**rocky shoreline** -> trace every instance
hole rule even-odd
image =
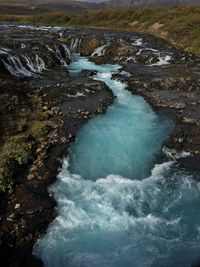
[[[13,173],[9,173],[14,179],[13,191],[9,194],[1,191],[0,248],[0,266],[42,266],[41,262],[32,256],[32,248],[35,242],[45,231],[48,225],[56,216],[55,202],[49,187],[55,180],[70,142],[74,140],[77,132],[84,123],[93,116],[104,113],[114,99],[112,92],[101,82],[95,81],[90,78],[94,73],[86,71],[78,75],[68,73],[65,66],[72,61],[72,52],[78,52],[99,64],[104,63],[120,64],[122,68],[116,77],[127,84],[127,88],[134,94],[142,95],[155,110],[166,114],[171,117],[175,125],[174,130],[165,144],[171,157],[177,158],[177,154],[184,153],[185,157],[178,160],[182,167],[188,170],[199,171],[200,155],[200,137],[199,133],[200,121],[200,104],[199,100],[200,72],[199,58],[178,48],[163,40],[153,36],[111,31],[67,29],[62,28],[36,29],[30,27],[26,28],[13,26],[0,28],[0,100],[1,142],[2,158],[7,157],[6,163],[11,164]],[[11,148],[10,155],[6,152]],[[12,152],[19,149],[19,153]],[[11,185],[7,184],[7,191]]]
[[[53,117],[49,122],[51,126],[47,135],[35,145],[37,146],[32,162],[19,171],[20,179],[13,192],[8,198],[7,206],[2,215],[0,224],[2,239],[6,239],[7,248],[4,243],[1,249],[1,262],[2,266],[7,266],[17,261],[17,266],[26,266],[32,264],[32,258],[31,253],[33,244],[45,230],[49,223],[57,215],[54,209],[56,205],[51,193],[47,188],[54,182],[59,168],[62,164],[62,160],[66,153],[69,143],[74,140],[77,131],[88,119],[97,114],[102,114],[113,100],[113,94],[104,85],[98,82],[94,82],[88,79],[84,84],[83,89],[91,90],[90,96],[78,97],[73,101],[67,97],[61,104],[56,106],[60,111],[59,115],[53,115]],[[54,91],[53,97],[60,99],[60,88],[56,88],[58,92]],[[66,104],[70,104],[71,110],[66,109]],[[12,254],[12,258],[9,256],[9,262],[7,256]],[[92,91],[95,86],[96,92]],[[49,88],[45,98],[48,96]],[[50,104],[49,109],[53,110]]]

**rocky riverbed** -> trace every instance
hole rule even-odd
[[[69,143],[74,140],[78,130],[87,120],[96,115],[104,112],[114,99],[112,92],[102,82],[91,80],[93,72],[85,71],[78,75],[67,70],[67,66],[73,59],[73,53],[78,53],[89,58],[98,64],[107,63],[118,64],[122,67],[116,76],[126,83],[129,90],[135,94],[141,94],[155,110],[171,117],[175,125],[174,130],[165,144],[165,154],[170,157],[178,158],[180,154],[185,156],[178,159],[182,167],[186,169],[199,170],[200,150],[200,137],[199,133],[200,121],[199,85],[200,63],[199,58],[161,39],[148,35],[141,34],[96,30],[87,30],[41,27],[25,27],[2,25],[0,29],[0,132],[1,157],[0,174],[1,182],[0,259],[0,266],[42,266],[42,263],[31,255],[34,242],[44,233],[48,225],[56,215],[55,202],[48,187],[54,182],[59,168],[66,153]]]

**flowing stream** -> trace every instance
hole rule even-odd
[[[178,267],[189,267],[200,255],[200,213],[196,212],[200,205],[200,187],[191,175],[187,174],[176,168],[175,161],[171,160],[155,165],[157,157],[161,152],[163,143],[169,134],[172,127],[171,123],[166,119],[159,117],[141,97],[133,95],[126,89],[126,85],[112,78],[112,72],[117,72],[119,66],[109,65],[98,66],[84,58],[79,57],[69,67],[70,71],[75,72],[83,70],[96,70],[97,74],[94,79],[105,82],[116,96],[114,104],[108,108],[106,114],[98,116],[89,121],[78,133],[76,141],[71,144],[68,156],[64,161],[62,169],[53,188],[58,205],[59,216],[53,221],[43,239],[39,240],[34,249],[34,253],[43,260],[46,267],[154,267]]]

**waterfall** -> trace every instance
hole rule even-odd
[[[95,49],[91,56],[93,57],[94,56],[104,56],[105,54],[105,48],[109,46],[111,44],[109,43],[106,44],[101,46]]]
[[[25,55],[19,56],[15,56],[9,55],[6,59],[2,59],[2,63],[3,62],[5,67],[8,71],[11,74],[17,77],[32,77],[36,76],[37,73],[41,73],[42,71],[46,69],[45,66],[43,59],[36,54],[33,58],[29,58],[31,57]]]
[[[27,56],[23,56],[24,60],[25,60],[28,67],[32,72],[36,73],[40,73],[47,68],[45,68],[45,64],[43,60],[43,59],[36,54],[35,57],[35,58],[36,59],[32,60]]]
[[[168,65],[172,59],[172,56],[168,54],[166,55],[167,54],[162,55],[160,52],[158,55],[159,61],[153,64],[150,65],[155,66]]]
[[[80,52],[81,39],[77,38],[72,38],[70,48],[71,51],[76,52]]]
[[[66,44],[61,45],[63,46],[66,56],[67,57],[70,59],[72,59],[73,58],[71,53],[70,50]]]
[[[24,66],[22,60],[21,62],[21,58],[17,56],[11,56],[7,57],[7,62],[4,60],[2,60],[7,70],[13,75],[19,77],[30,77],[34,75],[26,68],[28,66]]]
[[[54,49],[56,57],[58,58],[61,64],[61,65],[65,66],[66,64],[67,66],[66,61],[63,57],[61,52],[59,48],[54,44],[55,51]]]
[[[31,54],[13,55],[13,51],[11,54],[11,50],[7,48],[1,47],[0,48],[0,55],[2,55],[1,61],[2,61],[5,67],[10,74],[17,77],[34,77],[41,73],[45,70],[48,69],[46,68],[44,59],[38,54],[37,53]],[[54,44],[51,46],[46,44],[47,49],[53,54],[58,61],[60,65],[65,67],[69,64],[67,63],[72,60],[72,55],[69,48],[68,48],[66,44]],[[25,49],[26,47],[22,42],[21,47],[21,48]]]
[[[60,63],[61,65],[66,66],[68,65],[66,61],[66,59],[69,59],[69,61],[72,57],[71,53],[68,47],[66,46],[68,45],[62,44],[62,46],[61,46],[65,55],[65,57],[63,57],[63,54],[59,47],[55,44],[54,43],[53,47],[51,47],[48,45],[46,45],[47,49],[52,53],[53,53]]]

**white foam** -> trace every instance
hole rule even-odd
[[[132,44],[132,45],[137,46],[142,46],[143,44],[143,39],[141,38],[139,38],[135,40]]]
[[[170,149],[165,146],[163,148],[163,153],[170,159],[177,160],[175,159],[184,158],[192,155],[191,154],[190,152],[183,151],[185,150],[178,152],[178,151],[174,149]]]
[[[93,53],[91,55],[92,57],[97,56],[104,56],[105,54],[105,48],[109,46],[111,44],[109,43],[106,44],[101,46],[95,49]]]
[[[151,176],[154,177],[160,177],[164,175],[166,171],[170,170],[171,166],[176,162],[173,161],[168,161],[160,164],[156,164],[152,170],[151,173],[152,173]]]
[[[132,76],[129,72],[125,71],[122,71],[119,73],[123,76],[127,77],[131,77]]]
[[[11,50],[7,48],[3,47],[0,46],[0,54],[6,54],[4,55],[9,54],[7,53],[11,51]]]
[[[159,61],[155,63],[151,64],[151,66],[159,66],[166,65],[170,64],[170,62],[172,58],[172,56],[170,55],[161,55],[161,53],[157,54],[159,55]]]

